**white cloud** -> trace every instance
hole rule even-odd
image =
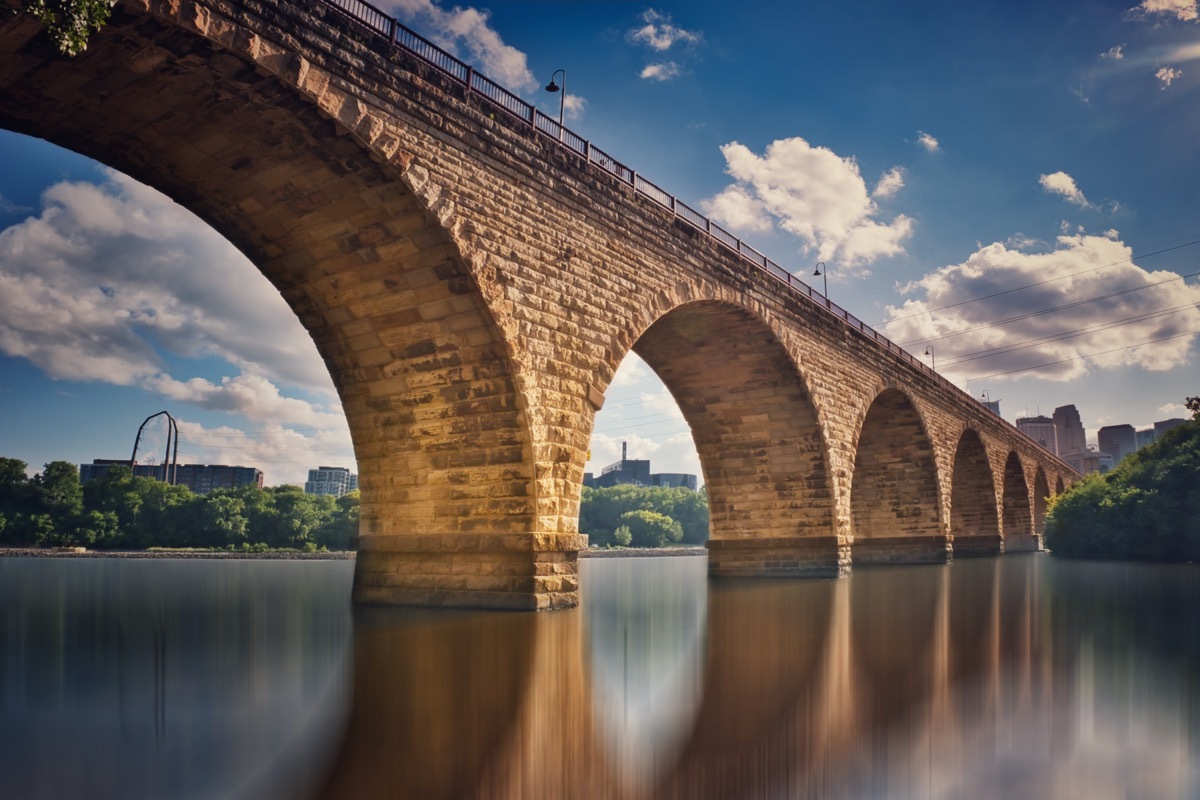
[[[872,192],[872,197],[883,199],[890,198],[899,192],[905,185],[903,170],[899,167],[894,167],[883,174]]]
[[[1070,175],[1062,171],[1049,174],[1042,174],[1039,179],[1040,186],[1048,193],[1059,195],[1072,204],[1087,208],[1091,205]]]
[[[802,239],[806,250],[815,250],[819,260],[836,261],[844,268],[859,268],[879,258],[903,252],[902,241],[912,233],[913,220],[901,214],[888,223],[877,219],[879,210],[868,191],[855,159],[840,157],[827,147],[814,147],[800,137],[773,141],[761,157],[736,141],[721,147],[727,163],[727,171],[737,182],[700,205],[717,221],[739,231],[760,231],[768,229],[774,219],[782,229]]]
[[[630,41],[647,46],[656,51],[663,52],[677,45],[695,45],[703,39],[699,33],[688,31],[673,25],[671,16],[653,9],[647,9],[640,14],[641,25],[627,32]]]
[[[1163,419],[1178,418],[1186,418],[1190,417],[1191,413],[1183,403],[1170,403],[1159,406],[1157,409],[1158,414],[1163,415]]]
[[[19,205],[9,200],[0,193],[0,213],[9,214],[19,214],[28,213],[34,209],[28,207]]]
[[[269,422],[323,429],[345,429],[345,418],[336,404],[333,411],[325,411],[302,399],[283,396],[275,385],[261,376],[243,375],[223,378],[218,385],[201,378],[180,381],[162,373],[143,381],[144,388],[157,392],[172,401],[240,415],[251,421],[261,423]]]
[[[641,72],[639,76],[644,79],[655,80],[660,82],[672,79],[682,74],[682,69],[675,61],[666,62],[647,65]]]
[[[334,396],[329,375],[306,331],[274,287],[237,250],[198,219],[157,192],[112,171],[106,184],[58,183],[45,191],[41,213],[0,232],[0,353],[28,359],[54,379],[134,385],[163,372],[167,356],[222,358],[246,373]]]
[[[184,418],[177,418],[179,437],[178,463],[224,464],[254,466],[263,470],[265,485],[292,484],[302,486],[307,478],[307,470],[322,464],[347,467],[352,471],[358,471],[348,430],[340,429],[309,431],[284,424],[271,423],[262,425],[250,431],[225,426],[209,428]]]
[[[1155,76],[1163,85],[1159,88],[1164,90],[1171,85],[1173,81],[1177,80],[1183,76],[1183,71],[1172,67],[1162,67],[1156,71]]]
[[[922,131],[918,131],[917,143],[923,147],[929,152],[937,152],[940,148],[940,143],[934,136]]]
[[[1200,331],[1200,287],[1184,284],[1174,272],[1145,270],[1132,262],[1132,251],[1112,230],[1105,235],[1063,234],[1052,248],[1036,252],[1019,251],[1000,243],[984,246],[960,264],[947,266],[904,288],[905,293],[922,292],[924,296],[889,309],[884,332],[896,342],[918,352],[933,344],[940,370],[954,381],[1018,371],[1012,377],[1026,376],[1054,380],[1071,380],[1093,371],[1135,366],[1151,371],[1167,370],[1187,364],[1195,331]]]
[[[460,46],[465,48],[471,61],[477,64],[488,77],[511,89],[519,91],[532,91],[539,85],[528,68],[526,54],[502,41],[500,36],[490,25],[488,12],[471,7],[456,7],[446,10],[431,0],[394,0],[383,8],[395,13],[402,22],[419,26],[426,37],[450,53],[458,55]]]
[[[1101,54],[1101,59],[1105,60],[1116,61],[1123,60],[1125,56],[1123,52],[1124,44],[1120,44],[1114,46],[1107,51]]]
[[[1181,21],[1196,21],[1200,15],[1198,9],[1197,0],[1143,0],[1134,10],[1146,16],[1157,15],[1172,17]]]
[[[567,94],[564,99],[563,106],[565,116],[567,120],[578,120],[582,117],[587,101],[583,97],[572,94]]]

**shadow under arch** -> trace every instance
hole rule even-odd
[[[1050,492],[1046,475],[1042,467],[1038,466],[1035,475],[1033,495],[1032,533],[1037,534],[1044,534],[1045,520]]]
[[[838,568],[838,546],[833,531],[833,498],[824,436],[808,388],[793,359],[769,324],[743,307],[722,301],[700,300],[677,306],[653,322],[631,347],[661,379],[689,424],[704,476],[710,511],[709,572],[718,576],[757,575],[835,574]]]
[[[878,394],[865,415],[857,441],[851,490],[852,552],[855,564],[901,562],[945,562],[949,556],[949,542],[941,527],[938,480],[933,447],[920,414],[906,393],[891,387]]]
[[[150,12],[120,5],[78,58],[58,58],[37,24],[19,18],[0,27],[0,126],[47,140],[97,160],[161,191],[208,223],[248,257],[279,290],[311,335],[339,393],[355,447],[362,498],[361,539],[355,598],[391,602],[458,602],[465,588],[451,580],[451,562],[481,557],[459,551],[434,559],[427,538],[539,533],[533,442],[513,358],[477,276],[447,227],[436,190],[418,186],[406,156],[367,125],[353,129],[322,109],[315,67],[297,74],[298,56],[283,56],[264,42],[239,53],[201,34],[185,9],[148,2]],[[572,561],[574,552],[536,553],[525,547],[505,576],[467,586],[467,602],[528,607],[539,560]],[[397,570],[398,561],[422,566]]]
[[[1022,463],[1018,454],[1014,451],[1007,456],[1004,471],[1003,500],[1003,532],[1006,550],[1017,549],[1029,549],[1021,545],[1033,536],[1030,496]]]
[[[968,428],[961,436],[955,452],[951,492],[951,531],[955,556],[993,555],[1003,551],[997,511],[996,488],[986,449],[978,432]]]
[[[1065,491],[1066,487],[1063,479],[1061,475],[1057,476],[1055,484],[1055,497],[1062,495]]]

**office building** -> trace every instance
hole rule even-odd
[[[1058,454],[1063,457],[1074,454],[1087,453],[1086,434],[1076,407],[1072,404],[1056,408],[1053,415],[1058,445]]]
[[[304,488],[306,494],[341,496],[357,489],[358,485],[358,476],[346,468],[340,467],[321,466],[315,469],[310,469]]]
[[[1132,425],[1123,424],[1101,427],[1098,432],[1098,443],[1100,452],[1112,456],[1114,464],[1120,462],[1122,458],[1137,449],[1136,432]]]
[[[1059,454],[1056,427],[1053,419],[1043,416],[1025,417],[1016,419],[1016,427],[1030,438],[1055,455]]]
[[[263,472],[257,468],[241,466],[186,464],[178,467],[175,483],[184,486],[199,494],[206,494],[215,489],[229,489],[252,485],[262,489],[264,480]]]
[[[1154,428],[1149,428],[1136,431],[1136,445],[1138,449],[1142,448],[1153,442],[1156,438],[1156,434]]]
[[[1159,421],[1154,423],[1154,430],[1155,438],[1161,437],[1166,431],[1185,424],[1188,420],[1181,418],[1174,418],[1169,420]]]
[[[117,466],[129,468],[130,463],[128,459],[94,459],[92,464],[79,464],[80,480],[81,484],[95,478],[99,478],[106,474],[112,467]],[[134,463],[132,470],[133,476],[146,477],[161,480],[165,480],[164,474],[165,464],[138,464]]]

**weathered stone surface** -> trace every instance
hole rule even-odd
[[[1059,491],[1078,476],[960,390],[746,261],[620,181],[448,77],[316,2],[237,0],[123,0],[81,57],[63,60],[27,16],[0,22],[0,124],[87,154],[159,189],[201,216],[244,252],[279,289],[311,334],[337,385],[355,444],[364,504],[356,597],[362,601],[537,608],[574,604],[579,492],[595,412],[624,355],[637,351],[664,378],[693,431],[712,505],[710,561],[714,574],[844,573],[853,559],[945,560],[959,543],[969,551],[1036,547],[1049,485]]]

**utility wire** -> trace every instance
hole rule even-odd
[[[1026,367],[1019,368],[989,375],[969,378],[966,382],[983,380],[1039,369],[1043,367],[1067,363],[1078,360],[1127,350],[1146,345],[1200,334],[1200,330],[1193,331],[1159,338],[1108,350],[1073,357]]]
[[[1127,259],[1117,261],[1069,274],[1021,286],[1016,287],[969,299],[929,309],[916,313],[894,318],[874,324],[883,325],[973,303],[1001,296],[1063,280],[1125,263],[1132,263],[1137,259],[1147,258],[1153,256],[1200,244],[1200,238],[1186,243],[1143,254],[1139,254]]]

